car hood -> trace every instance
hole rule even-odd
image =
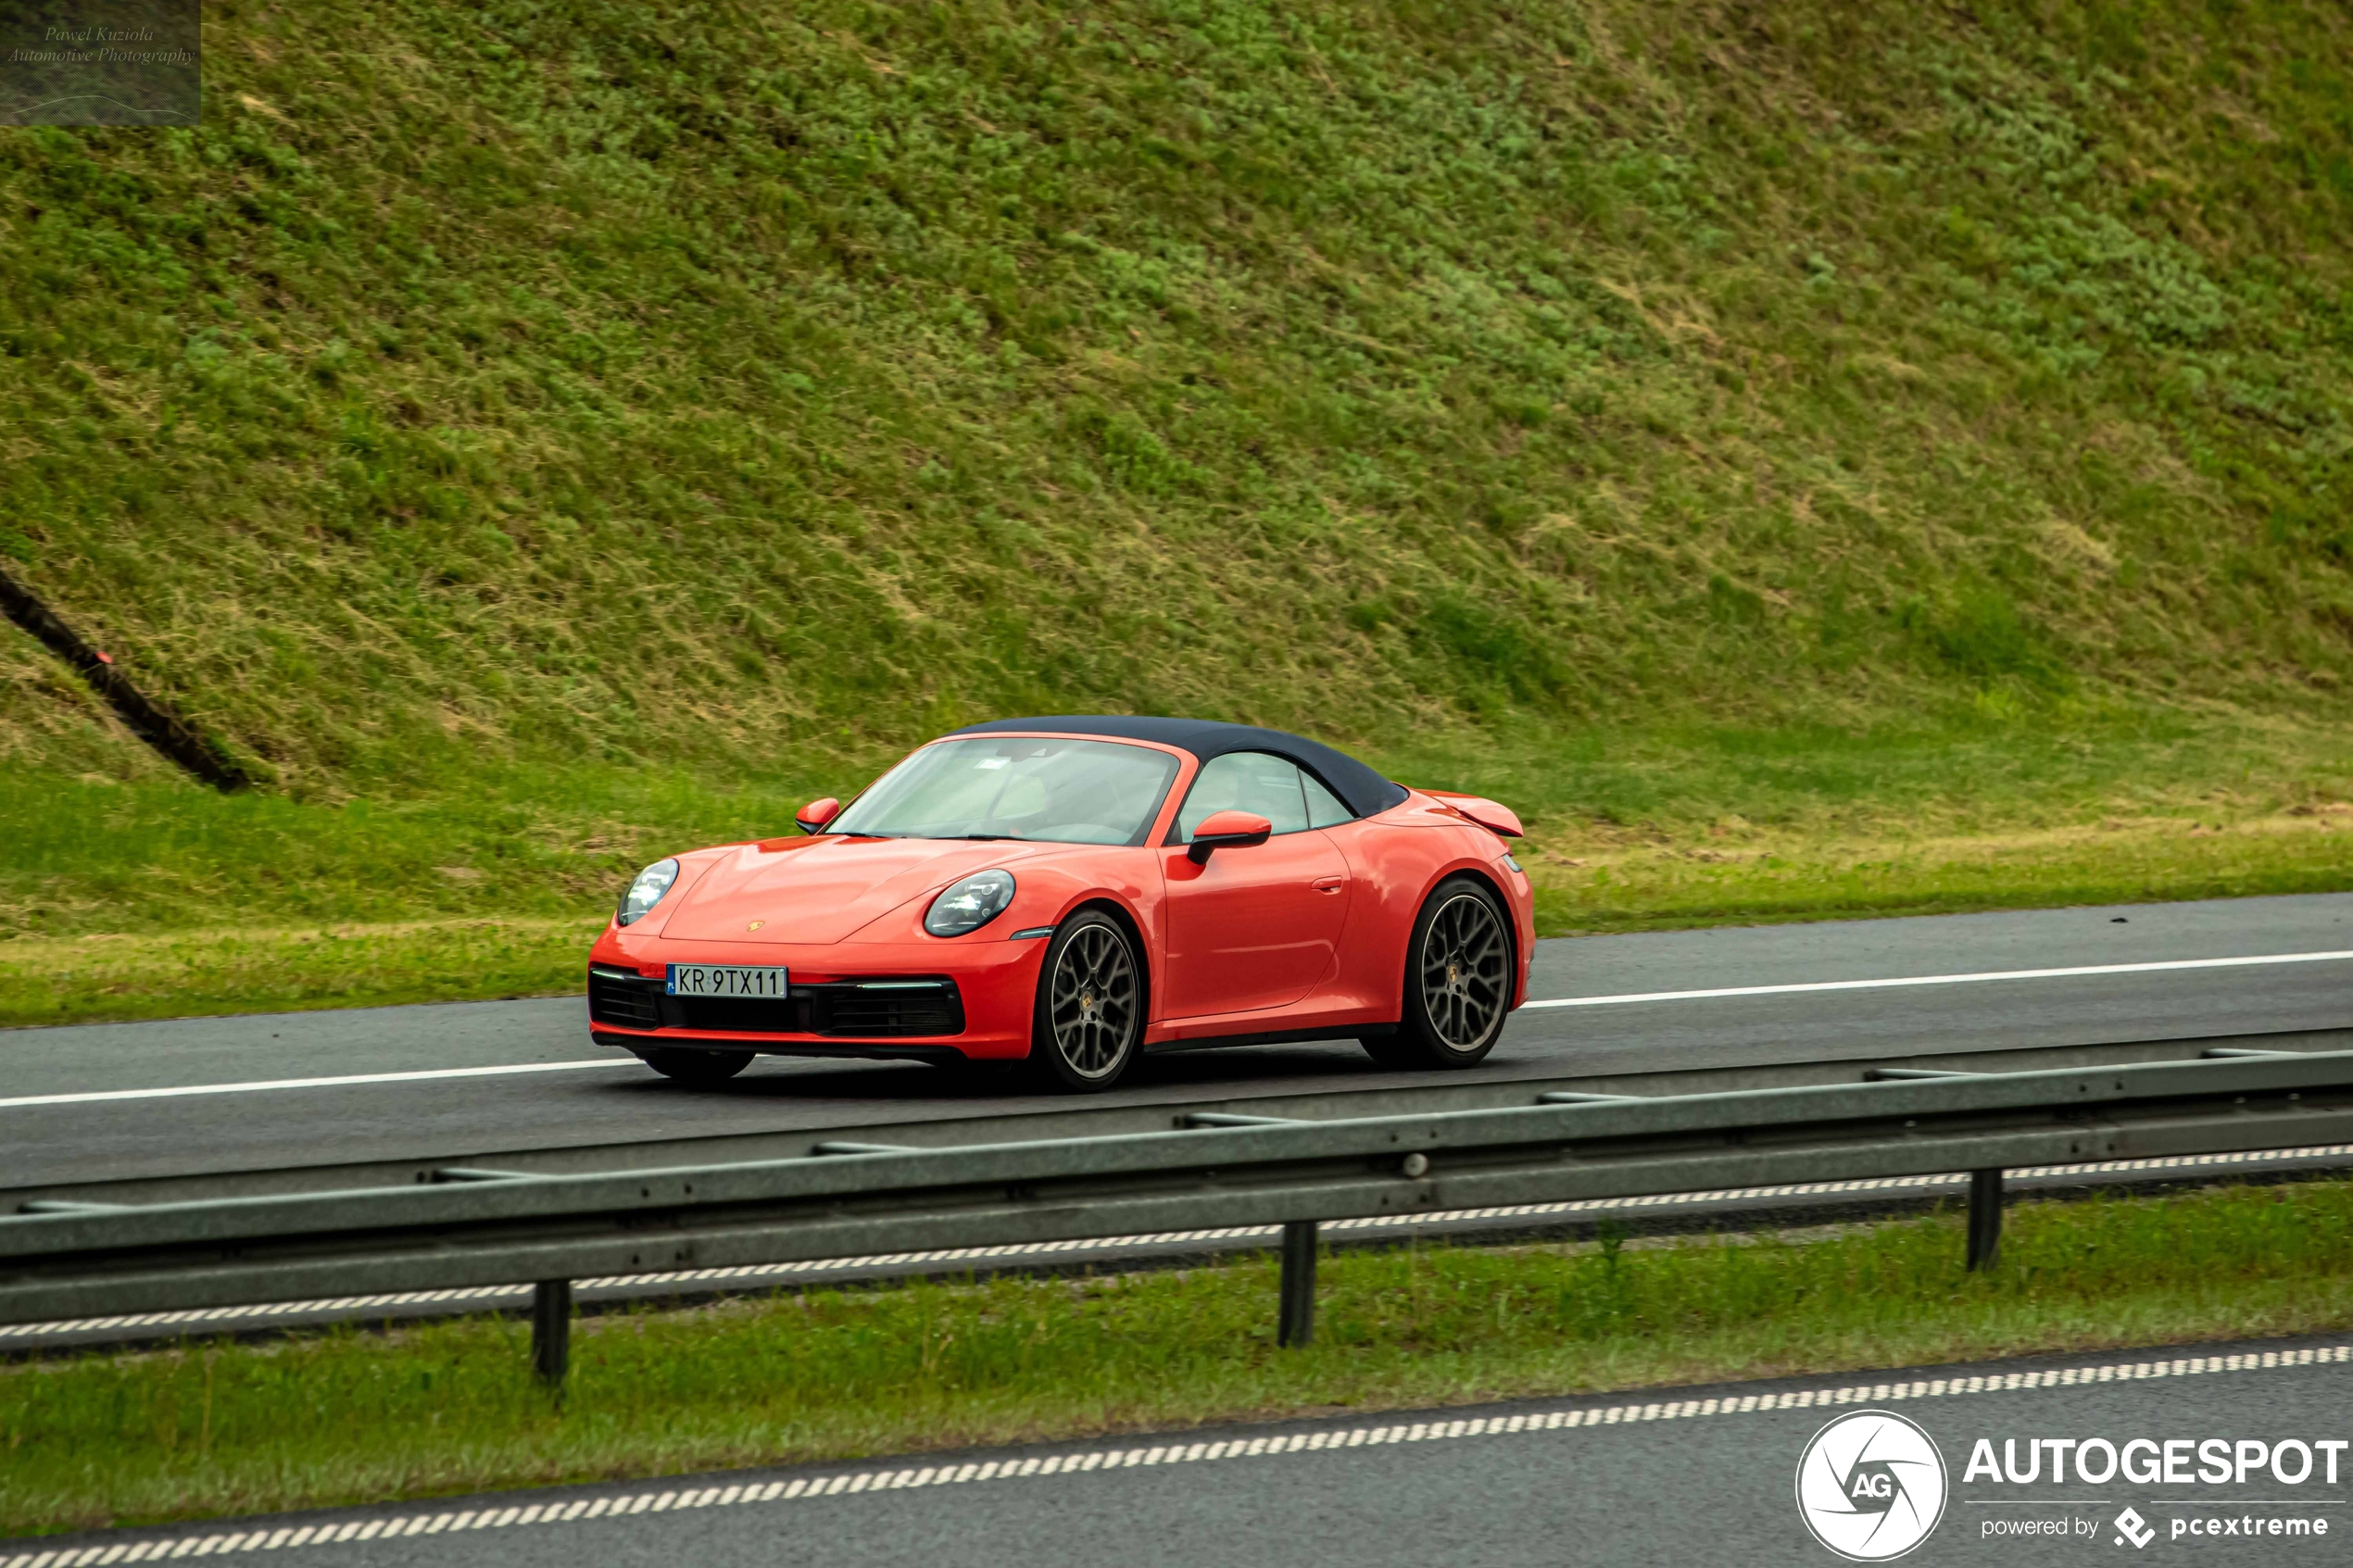
[[[724,941],[731,943],[821,944],[837,942],[913,897],[975,872],[1015,863],[1051,847],[1018,843],[819,835],[768,849],[750,844],[725,853],[697,880],[661,930],[664,939]]]

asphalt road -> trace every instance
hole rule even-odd
[[[0,1032],[0,1185],[17,1186],[580,1144],[661,1139],[1067,1107],[915,1066],[766,1058],[722,1089],[688,1090],[587,1041],[584,1004],[569,998]],[[1888,1053],[2095,1043],[2335,1026],[2353,1022],[2353,961],[2296,962],[1631,1001],[1597,1000],[1649,994],[2308,954],[2353,948],[2353,894],[1666,933],[1544,942],[1536,956],[1534,997],[1576,1004],[1524,1010],[1478,1075],[1502,1078],[1866,1059]],[[1377,1072],[1353,1045],[1326,1043],[1191,1053],[1147,1060],[1114,1098],[1138,1103],[1416,1080]]]
[[[1873,1409],[1916,1422],[1944,1462],[1943,1512],[1917,1466],[1895,1473],[1936,1524],[1904,1562],[2043,1565],[2100,1561],[2342,1563],[2353,1540],[2353,1347],[2322,1339],[2007,1362],[1326,1420],[570,1488],[0,1546],[1,1568],[54,1568],[34,1548],[89,1561],[89,1549],[148,1545],[142,1557],[285,1550],[323,1568],[538,1568],[856,1562],[872,1567],[1101,1562],[1191,1568],[1335,1562],[1406,1568],[1835,1563],[1806,1531],[1794,1482],[1807,1445],[1830,1421]],[[2055,1482],[2044,1449],[2032,1482],[1970,1473],[1981,1438],[1990,1459],[2039,1439],[2187,1441],[2176,1481]],[[2225,1439],[2226,1480],[2206,1482],[2197,1442]],[[2307,1447],[2269,1469],[2270,1449],[2291,1439]]]

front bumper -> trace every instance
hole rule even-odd
[[[592,950],[587,985],[593,1040],[630,1049],[658,1047],[745,1049],[766,1054],[990,1060],[1017,1059],[1027,1055],[1038,968],[1046,944],[1038,940],[854,945],[816,947],[629,940],[610,927]],[[774,999],[673,997],[666,994],[666,966],[670,963],[785,965],[792,976],[787,997]]]

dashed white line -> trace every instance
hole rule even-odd
[[[330,1522],[291,1529],[262,1522],[251,1529],[144,1540],[128,1546],[119,1540],[8,1557],[0,1568],[77,1568],[343,1542],[590,1521],[660,1512],[1076,1474],[1138,1467],[1258,1459],[1413,1443],[1450,1441],[1806,1409],[1862,1405],[2231,1373],[2279,1370],[2353,1362],[2353,1343],[2331,1346],[1839,1386],[1455,1419],[1423,1411],[1427,1419],[1205,1442],[1168,1441],[1118,1449],[1098,1449],[975,1462],[897,1465],[824,1475],[480,1509]]]
[[[1586,1007],[1790,994],[2004,982],[2353,960],[2353,950],[2330,951],[1869,979],[1782,984],[1706,989],[1624,994],[1530,1000],[1521,1010]]]
[[[838,1273],[885,1267],[945,1263],[996,1263],[1083,1252],[1159,1248],[1180,1244],[1274,1238],[1283,1227],[1272,1224],[929,1250],[585,1278],[573,1282],[576,1291],[636,1290]],[[1437,1226],[1485,1220],[1554,1217],[1577,1213],[1813,1196],[1895,1192],[1964,1186],[1969,1179],[1964,1173],[1844,1180],[1365,1217],[1322,1222],[1325,1234]],[[376,1308],[461,1303],[452,1311],[482,1310],[530,1298],[532,1286],[523,1285],[444,1289],[119,1315],[99,1318],[0,1324],[0,1339],[69,1336],[121,1328],[225,1326],[258,1319]],[[2007,1174],[2013,1179],[2209,1169],[2279,1160],[2353,1157],[2353,1143],[2280,1149],[2012,1168]]]

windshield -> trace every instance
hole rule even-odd
[[[947,838],[979,837],[1121,846],[1140,842],[1176,771],[1176,758],[1147,747],[1089,740],[991,737],[941,741],[918,751],[879,780],[826,827],[829,834],[874,836]]]

